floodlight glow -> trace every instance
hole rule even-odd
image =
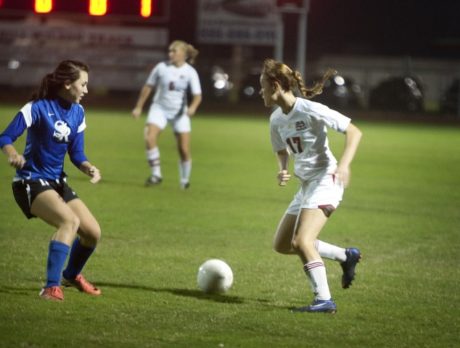
[[[141,5],[140,9],[140,13],[142,17],[147,18],[151,16],[152,14],[152,0],[141,0],[140,5]]]
[[[107,0],[90,0],[89,5],[89,14],[93,16],[102,16],[106,15],[107,11]]]
[[[45,13],[49,13],[52,11],[53,7],[53,0],[35,0],[34,5],[34,11],[37,13],[41,13],[41,14]]]

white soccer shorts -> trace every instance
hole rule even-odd
[[[165,129],[168,123],[171,125],[175,133],[187,133],[191,132],[191,124],[190,117],[185,113],[179,116],[175,117],[167,112],[157,105],[153,104],[150,108],[148,114],[146,122],[148,124],[153,124],[157,126],[162,130]]]
[[[326,206],[331,205],[335,208],[337,208],[343,196],[344,189],[341,183],[336,182],[334,174],[326,174],[326,175],[316,180],[302,182],[300,189],[295,195],[293,200],[290,204],[286,211],[286,214],[294,215],[298,215],[301,209],[315,209],[319,208],[322,209]]]

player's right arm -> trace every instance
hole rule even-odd
[[[132,112],[132,116],[136,119],[140,117],[144,105],[149,96],[154,88],[158,85],[158,81],[160,77],[160,70],[162,70],[164,66],[164,63],[159,63],[153,68],[140,92],[137,102]]]
[[[26,161],[25,162],[25,158],[22,155],[17,152],[13,145],[9,144],[2,147],[2,149],[3,153],[7,156],[9,164],[13,167],[17,169],[21,169],[24,165]]]
[[[22,155],[18,153],[13,144],[16,139],[23,134],[24,130],[28,127],[21,111],[16,116],[0,136],[0,147],[3,153],[7,156],[9,164],[13,167],[17,169],[21,169],[24,165],[26,161]]]
[[[153,89],[153,87],[149,85],[145,84],[142,88],[136,104],[133,110],[132,111],[132,115],[135,119],[139,118],[142,112],[143,107],[145,103]]]
[[[291,176],[288,172],[289,156],[287,149],[282,149],[284,150],[277,151],[277,156],[279,167],[279,171],[277,176],[278,182],[280,186],[285,186],[289,180],[290,180]]]
[[[291,176],[288,172],[289,157],[289,153],[279,131],[276,120],[276,116],[272,115],[270,121],[270,137],[272,145],[272,149],[276,154],[279,167],[279,171],[277,175],[278,184],[281,186],[285,186],[289,180],[290,180]]]

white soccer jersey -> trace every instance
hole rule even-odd
[[[322,104],[301,98],[297,98],[292,110],[287,115],[283,113],[281,108],[277,108],[272,114],[270,118],[271,138],[272,145],[275,153],[286,148],[294,159],[294,169],[295,173],[301,180],[306,181],[315,178],[318,174],[331,173],[336,169],[337,161],[328,147],[327,126],[339,132],[345,132],[351,120],[338,112],[333,110]]]
[[[152,70],[145,84],[156,88],[155,94],[153,98],[153,103],[160,106],[165,111],[174,117],[185,113],[187,109],[187,91],[190,86],[191,95],[201,95],[201,87],[198,75],[195,69],[190,64],[186,63],[179,67],[176,66],[168,62],[161,62]]]

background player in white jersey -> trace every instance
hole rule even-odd
[[[68,60],[60,63],[53,73],[47,74],[43,79],[39,89],[30,102],[23,107],[10,124],[0,136],[0,147],[7,157],[10,165],[16,168],[16,175],[13,180],[13,193],[18,204],[28,218],[37,217],[56,228],[49,245],[47,268],[47,281],[39,296],[45,299],[60,301],[64,299],[61,287],[61,271],[64,285],[77,287],[80,291],[93,295],[100,295],[101,291],[86,280],[81,274],[82,269],[93,252],[100,238],[101,232],[99,224],[87,207],[67,184],[66,176],[63,170],[65,156],[67,152],[73,164],[90,177],[92,183],[97,183],[101,178],[99,170],[89,162],[84,152],[84,131],[86,127],[84,111],[79,103],[87,91],[89,68],[82,62]],[[13,145],[14,141],[27,129],[27,137],[24,155],[19,154]],[[70,255],[66,270],[62,270],[70,249]]]
[[[349,182],[350,172],[349,168],[361,138],[361,132],[357,127],[350,123],[350,119],[322,104],[306,100],[320,93],[325,82],[330,75],[326,74],[321,82],[310,89],[305,88],[301,75],[284,64],[267,58],[264,63],[260,79],[261,93],[266,107],[280,106],[271,114],[270,122],[272,146],[277,155],[279,166],[278,180],[281,186],[286,185],[291,176],[288,171],[289,156],[293,156],[295,174],[301,181],[300,189],[289,206],[277,229],[274,240],[274,250],[284,254],[298,254],[303,264],[304,270],[311,283],[315,297],[311,305],[294,309],[303,312],[336,312],[336,305],[330,294],[325,268],[321,256],[340,261],[343,269],[342,286],[347,289],[354,278],[356,265],[361,257],[360,252],[357,248],[342,248],[317,240],[318,235],[332,213],[337,207],[342,198],[343,190]],[[338,164],[328,146],[327,127],[346,134],[345,148]],[[294,96],[298,89],[306,99]]]
[[[146,182],[147,186],[161,183],[162,177],[160,162],[160,153],[158,145],[158,139],[159,135],[169,122],[172,126],[176,137],[180,160],[179,164],[180,184],[182,188],[187,189],[189,185],[192,163],[191,159],[190,140],[191,124],[190,117],[194,115],[202,99],[201,87],[197,71],[191,66],[199,52],[193,46],[183,41],[173,41],[169,47],[169,62],[162,62],[154,67],[141,91],[135,107],[132,111],[133,117],[137,118],[141,115],[143,106],[153,89],[155,89],[155,94],[147,118],[144,137],[145,138],[147,159],[152,172]],[[187,92],[191,91],[192,99],[188,106]]]

